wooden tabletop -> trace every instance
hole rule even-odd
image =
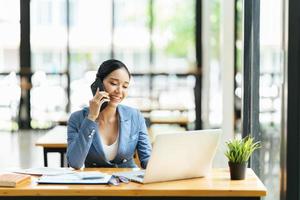
[[[67,126],[57,126],[51,130],[45,134],[45,135],[38,139],[35,145],[38,146],[46,147],[47,148],[66,148],[67,146]]]
[[[151,124],[176,124],[186,126],[189,122],[188,118],[185,116],[178,116],[174,117],[170,116],[172,117],[152,117],[150,118]]]
[[[36,183],[37,177],[32,177],[31,183],[26,183],[15,188],[10,188],[0,187],[0,196],[173,196],[198,197],[205,196],[216,197],[220,196],[237,197],[258,197],[266,195],[266,188],[251,169],[247,169],[246,180],[234,181],[230,180],[229,172],[228,169],[213,169],[211,173],[208,177],[166,182],[146,184],[142,184],[131,182],[127,184],[123,183],[118,186],[100,185],[68,185],[44,184],[40,185]],[[98,171],[110,173],[118,171],[130,170],[131,169],[109,168],[96,168],[92,169],[84,169],[87,170],[98,170]]]

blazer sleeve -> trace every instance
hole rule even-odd
[[[84,166],[84,163],[92,143],[94,135],[96,132],[97,124],[94,122],[85,117],[83,117],[82,113],[78,112],[72,114],[69,119],[67,131],[67,136],[68,134],[67,140],[68,144],[67,151],[67,156],[68,164],[72,167],[76,169],[78,169]]]
[[[139,134],[137,146],[137,150],[139,158],[141,165],[141,167],[145,169],[147,167],[148,161],[150,157],[152,149],[147,129],[144,118],[140,112],[138,112],[139,124]]]

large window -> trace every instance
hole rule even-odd
[[[195,82],[193,74],[195,70],[195,0],[162,1],[140,0],[105,0],[101,1],[95,0],[59,0],[55,1],[47,0],[31,0],[31,36],[32,56],[33,86],[31,98],[33,126],[37,127],[48,126],[51,121],[59,119],[67,110],[68,75],[70,75],[70,113],[88,105],[88,101],[92,96],[90,85],[94,79],[96,70],[103,61],[112,57],[123,61],[134,75],[128,99],[124,103],[141,109],[150,113],[155,109],[166,109],[166,117],[170,109],[175,116],[174,110],[181,110],[179,115],[184,114],[190,123],[194,121],[194,97],[193,90]],[[36,104],[45,93],[55,96],[55,99],[44,99],[41,104]],[[184,96],[188,101],[181,101],[173,96]],[[164,82],[168,84],[162,88],[158,83]],[[157,72],[164,72],[167,74],[157,74]],[[168,103],[172,105],[167,107]]]
[[[100,2],[96,1],[74,1],[73,4],[74,9],[71,17],[75,21],[71,28],[70,46],[71,48],[71,110],[73,111],[83,106],[87,105],[88,101],[91,97],[91,93],[89,87],[95,76],[95,71],[101,63],[112,55],[117,59],[122,60],[133,74],[133,79],[129,96],[124,103],[139,108],[143,111],[150,111],[154,109],[162,109],[173,110],[177,108],[184,110],[189,111],[194,109],[194,101],[193,94],[194,80],[193,76],[182,76],[181,74],[187,73],[195,70],[194,29],[194,5],[194,1],[181,1],[161,3],[158,1],[154,1],[142,0],[131,0],[129,1],[117,0],[113,2],[109,1]],[[186,96],[190,101],[180,102],[178,98],[171,98],[178,95]],[[157,71],[170,73],[180,73],[180,78],[178,75],[162,75],[158,76]],[[167,12],[163,15],[159,11],[163,9],[168,10],[171,5],[173,9],[171,12]],[[194,121],[194,115],[190,113],[189,117],[190,121]],[[163,88],[155,83],[163,83],[167,83]],[[98,12],[98,7],[102,8],[104,12]],[[95,11],[92,18],[89,16]],[[173,105],[167,108],[168,103]],[[189,21],[188,25],[183,21]],[[77,35],[77,39],[71,34]],[[175,50],[180,46],[181,50]],[[164,37],[159,39],[159,35]],[[162,39],[166,42],[161,43]],[[180,23],[177,19],[181,19]],[[153,44],[155,48],[151,47]],[[166,35],[172,36],[171,38]]]

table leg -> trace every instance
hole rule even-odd
[[[48,166],[47,155],[48,152],[46,148],[43,149],[44,157],[44,166],[47,167]]]
[[[64,167],[64,152],[60,152],[60,159],[61,167]]]

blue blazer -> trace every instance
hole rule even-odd
[[[137,150],[142,169],[146,167],[152,150],[143,116],[137,109],[122,105],[118,105],[117,110],[119,117],[119,145],[116,157],[111,161],[107,160],[104,154],[98,127],[98,123],[87,118],[89,112],[88,108],[72,113],[69,119],[67,128],[68,136],[67,159],[70,166],[77,169],[83,167],[85,164],[85,167],[123,167],[130,168],[137,167],[133,158],[136,150]]]

